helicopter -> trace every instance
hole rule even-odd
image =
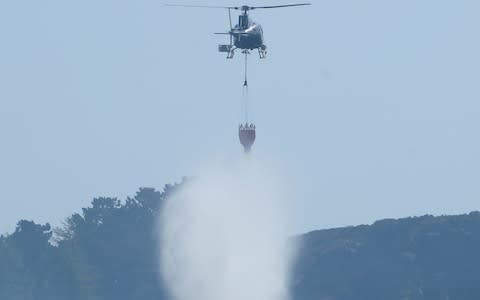
[[[228,32],[216,33],[214,34],[226,35],[230,35],[230,43],[228,44],[219,45],[218,48],[219,52],[223,53],[227,53],[227,59],[232,59],[237,49],[241,50],[243,54],[247,55],[252,50],[258,50],[260,59],[266,58],[267,52],[267,47],[264,42],[264,37],[263,30],[261,25],[252,21],[247,12],[258,9],[266,9],[290,7],[310,5],[312,3],[301,3],[299,4],[293,4],[269,6],[249,6],[245,5],[241,6],[216,6],[194,5],[184,5],[166,4],[166,6],[203,8],[209,8],[228,9],[228,12],[230,24],[230,29]],[[238,17],[238,23],[233,27],[232,20],[231,10],[237,10],[242,12]]]

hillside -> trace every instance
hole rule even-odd
[[[395,220],[382,220],[371,225],[314,231],[294,238],[300,245],[298,262],[295,266],[291,284],[293,300],[318,300],[353,299],[358,300],[393,299],[480,299],[480,213],[474,212],[467,215],[434,217],[428,216]],[[129,299],[156,300],[167,299],[167,293],[159,279],[157,231],[158,212],[175,186],[167,186],[163,193],[150,189],[140,189],[135,196],[122,202],[114,198],[98,198],[93,200],[91,206],[68,218],[62,228],[53,229],[47,224],[42,225],[29,221],[20,221],[15,232],[10,235],[0,237],[0,300],[41,300],[80,299],[125,300]]]
[[[302,300],[339,299],[371,300],[382,299],[480,299],[480,213],[474,212],[467,215],[434,217],[428,216],[395,220],[388,219],[375,222],[373,225],[314,231],[299,237],[302,244],[298,263],[295,272],[293,286],[294,299]]]

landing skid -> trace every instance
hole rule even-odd
[[[267,54],[267,51],[263,49],[259,48],[258,47],[258,51],[260,59],[265,59]]]
[[[236,47],[232,47],[228,53],[227,58],[228,59],[232,59],[234,56],[236,48],[237,49]]]
[[[235,54],[235,50],[239,49],[236,47],[228,47],[226,51],[219,51],[222,52],[227,52],[227,59],[233,59]],[[260,47],[256,50],[258,50],[260,60],[261,59],[265,59],[267,55],[267,52],[265,48],[264,47]],[[242,54],[250,54],[250,50],[246,50],[246,49],[241,51]],[[227,47],[226,45],[225,47]]]
[[[258,50],[260,58],[261,59],[267,58],[266,57],[267,53],[267,46],[265,44],[261,44],[263,45],[259,47]]]

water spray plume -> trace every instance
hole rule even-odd
[[[175,194],[169,199],[163,210],[161,226],[161,265],[163,277],[173,300],[288,300],[288,274],[294,252],[287,242],[288,224],[284,208],[285,193],[281,192],[283,186],[267,164],[261,164],[253,157],[245,158],[226,168],[218,167],[211,168],[188,182]]]

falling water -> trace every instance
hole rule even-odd
[[[163,279],[167,286],[173,300],[288,300],[288,275],[294,252],[287,242],[288,220],[285,207],[285,189],[274,167],[251,156],[246,156],[236,162],[217,164],[204,168],[198,176],[183,185],[181,189],[169,199],[163,211],[161,222],[161,264]]]

